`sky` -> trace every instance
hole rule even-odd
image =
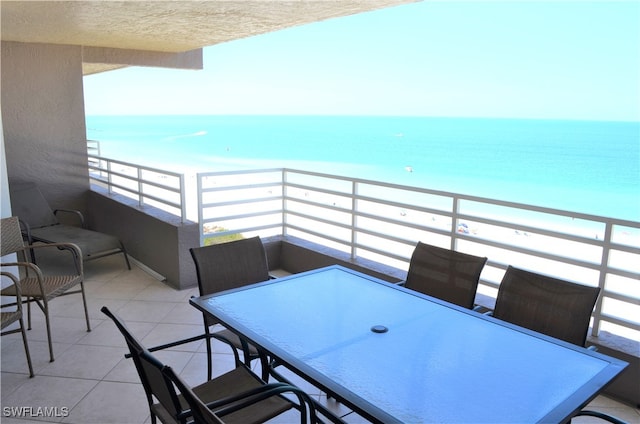
[[[204,71],[132,67],[84,77],[86,115],[204,114],[431,116],[640,121],[640,0],[614,1],[430,1],[426,1],[329,20],[204,48]]]

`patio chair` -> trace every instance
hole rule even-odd
[[[177,387],[190,409],[191,414],[195,423],[212,424],[222,423],[227,422],[222,419],[226,415],[244,408],[250,405],[280,394],[288,392],[294,393],[298,398],[299,404],[301,407],[301,422],[307,422],[307,406],[309,409],[309,422],[314,423],[318,421],[313,403],[306,393],[302,392],[296,387],[281,383],[266,384],[259,388],[250,392],[240,394],[232,404],[228,403],[229,406],[219,409],[215,412],[211,409],[215,405],[211,403],[207,404],[175,373],[171,367],[165,365],[162,369],[162,373],[171,381],[167,384],[173,383]]]
[[[265,249],[260,238],[256,237],[189,249],[196,267],[199,291],[201,296],[236,288],[270,279]],[[259,358],[263,359],[263,379],[268,379],[268,369],[267,364],[256,349],[227,328],[215,332],[216,338],[225,340],[229,342],[243,353],[245,364],[249,365],[252,360]],[[208,358],[208,378],[212,377],[212,364],[211,326],[219,323],[212,316],[203,313],[204,324]]]
[[[294,407],[301,409],[301,422],[306,422],[306,408],[314,408],[308,396],[298,388],[280,383],[267,384],[241,362],[238,367],[220,376],[192,388],[192,393],[224,419],[226,423],[261,423],[271,419]],[[130,332],[125,323],[104,305],[100,310],[112,320],[124,337],[145,391],[149,405],[152,424],[156,423],[158,418],[162,423],[184,423],[191,418],[192,412],[185,396],[177,394],[172,381],[177,381],[180,386],[181,380],[171,378],[171,372]],[[297,395],[300,405],[295,403],[280,394],[286,393]],[[188,398],[191,393],[187,390],[182,391]],[[187,388],[186,384],[182,383],[182,389]],[[196,423],[198,418],[196,410]]]
[[[31,302],[35,302],[44,313],[49,346],[50,362],[54,362],[50,321],[49,302],[56,297],[80,293],[82,297],[87,327],[87,331],[91,331],[83,279],[84,278],[82,256],[80,250],[76,245],[69,243],[60,243],[29,245],[24,244],[20,228],[18,217],[0,219],[1,257],[14,253],[23,257],[25,261],[0,264],[3,267],[18,267],[21,271],[20,286],[22,297],[27,299],[28,329],[31,329]],[[30,255],[28,254],[31,249],[44,249],[46,248],[60,249],[69,253],[68,258],[73,264],[73,272],[63,275],[45,275],[39,266],[29,261]],[[18,297],[16,284],[0,290],[1,296],[13,296]],[[80,289],[69,290],[78,285]]]
[[[0,275],[4,276],[10,279],[15,287],[16,301],[14,305],[15,309],[0,312],[1,326],[2,330],[14,323],[18,321],[19,327],[11,330],[4,331],[0,334],[2,336],[19,332],[21,333],[29,371],[29,376],[33,377],[34,375],[23,318],[22,302],[21,299],[22,295],[20,287],[20,283],[19,279],[11,273],[2,271]],[[12,304],[1,306],[4,308]]]
[[[13,213],[18,216],[24,227],[25,235],[29,244],[34,242],[53,243],[75,243],[80,249],[85,261],[95,259],[114,254],[123,253],[128,270],[131,268],[124,245],[117,237],[87,229],[81,211],[66,209],[58,209],[52,210],[39,188],[33,183],[11,184],[10,195]],[[73,216],[79,221],[80,226],[62,224],[58,219],[58,214],[65,213]]]
[[[492,313],[494,317],[579,346],[584,346],[592,312],[600,291],[600,287],[592,287],[550,277],[509,266],[499,287],[495,307]]]
[[[420,242],[417,243],[411,258],[407,278],[403,286],[408,288],[469,309],[473,308],[480,275],[487,260],[487,257],[480,257],[434,246]]]

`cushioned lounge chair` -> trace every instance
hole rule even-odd
[[[22,297],[26,298],[28,311],[28,328],[31,329],[31,302],[35,302],[43,312],[45,316],[50,356],[50,361],[54,362],[49,309],[49,302],[55,298],[61,296],[79,293],[82,297],[87,327],[87,331],[91,331],[84,287],[84,279],[82,256],[78,247],[70,243],[60,243],[29,245],[24,244],[20,228],[18,217],[11,217],[0,220],[0,240],[2,257],[14,253],[24,260],[19,262],[1,263],[2,267],[18,267],[21,273],[20,286]],[[62,275],[47,275],[35,264],[29,261],[31,250],[55,248],[68,253],[65,257],[69,262],[73,271]],[[13,285],[0,290],[3,296],[17,296],[17,286]],[[78,285],[80,289],[70,290]]]
[[[487,260],[487,257],[480,257],[434,246],[420,242],[418,242],[412,255],[406,281],[404,287],[408,288],[469,309],[473,308],[480,275]]]
[[[117,237],[99,232],[86,229],[83,215],[78,210],[62,209],[52,210],[39,188],[33,183],[15,183],[10,186],[10,195],[13,214],[18,217],[23,225],[23,230],[30,245],[34,242],[53,243],[74,243],[79,247],[85,261],[119,253],[123,254],[126,262],[127,268],[131,269],[124,245]],[[79,221],[80,226],[62,224],[58,219],[58,215],[64,213],[69,214]]]
[[[315,421],[313,405],[308,396],[298,388],[281,383],[267,384],[241,362],[238,367],[220,376],[192,388],[193,393],[227,423],[237,423],[241,424],[260,423],[267,421],[294,407],[301,411],[300,421],[304,423],[307,419],[307,410],[311,411],[312,421]],[[178,395],[170,378],[171,372],[130,332],[125,323],[105,306],[100,309],[104,314],[111,318],[124,337],[146,393],[151,415],[151,422],[155,424],[159,418],[163,423],[185,423],[191,420],[192,414],[189,404],[183,395]],[[285,393],[292,394],[299,400],[298,405],[280,394]]]

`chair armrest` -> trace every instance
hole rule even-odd
[[[4,271],[0,271],[0,275],[7,277],[11,280],[16,291],[16,297],[17,299],[16,304],[20,309],[21,305],[21,290],[20,281],[18,277],[17,277],[12,273]],[[3,307],[8,305],[2,305]]]
[[[51,243],[35,244],[25,245],[23,249],[26,256],[28,250],[33,254],[33,250],[38,249],[50,248],[54,247],[60,250],[66,250],[72,255],[76,269],[78,274],[83,274],[83,267],[82,252],[76,244],[72,243],[60,243]]]
[[[42,272],[38,266],[32,263],[28,262],[4,262],[0,263],[0,267],[23,267],[32,270],[40,281],[44,278]],[[2,272],[3,275],[9,274],[11,273],[6,272]]]
[[[625,424],[627,423],[621,420],[616,417],[596,411],[588,410],[583,410],[578,412],[575,416],[588,416],[595,417],[614,424]]]
[[[63,212],[71,214],[77,216],[80,221],[81,225],[82,228],[86,228],[85,221],[83,215],[80,211],[76,210],[68,209],[56,209],[52,212],[57,216],[58,212]]]
[[[206,404],[211,410],[215,409],[216,415],[222,417],[273,396],[280,395],[284,393],[293,393],[298,399],[300,409],[303,416],[307,416],[307,408],[309,408],[310,423],[316,423],[317,421],[315,406],[309,395],[297,387],[291,385],[286,383],[278,382],[280,383],[270,383],[246,392],[208,403]],[[225,408],[222,406],[231,404]]]

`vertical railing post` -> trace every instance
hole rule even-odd
[[[143,197],[143,185],[142,180],[143,176],[142,173],[142,169],[139,167],[137,167],[137,182],[138,188],[139,206],[143,206],[144,202]]]
[[[456,250],[457,246],[457,241],[458,235],[457,237],[458,218],[460,202],[458,197],[454,196],[452,199],[452,216],[451,231],[450,250]]]
[[[107,164],[107,168],[108,180],[109,184],[108,185],[108,190],[109,194],[113,194],[113,187],[112,168],[112,163],[110,160],[106,160]]]
[[[605,286],[608,271],[609,257],[612,239],[613,229],[613,224],[608,220],[605,225],[605,229],[602,252],[602,255],[599,268],[599,275],[598,286],[600,287],[601,293],[596,303],[593,313],[593,320],[592,335],[596,337],[599,335],[601,320],[602,309],[604,300]]]
[[[287,208],[287,203],[286,199],[288,194],[288,187],[287,180],[288,172],[286,168],[282,168],[281,173],[281,190],[282,194],[281,207],[281,212],[282,236],[285,237],[288,231],[287,224],[287,215],[288,217]]]
[[[355,260],[357,257],[357,251],[356,247],[357,243],[357,231],[356,231],[358,223],[357,220],[357,209],[358,207],[356,198],[358,193],[358,183],[353,179],[351,186],[351,233],[351,259]]]
[[[201,173],[197,173],[196,176],[197,189],[196,191],[197,201],[198,223],[199,229],[200,241],[199,245],[202,246],[204,245],[204,217],[202,195],[203,185],[202,183],[203,177]]]
[[[181,223],[183,223],[184,224],[186,216],[187,210],[186,199],[186,195],[185,178],[184,174],[180,174],[179,178],[180,194],[181,216]]]

